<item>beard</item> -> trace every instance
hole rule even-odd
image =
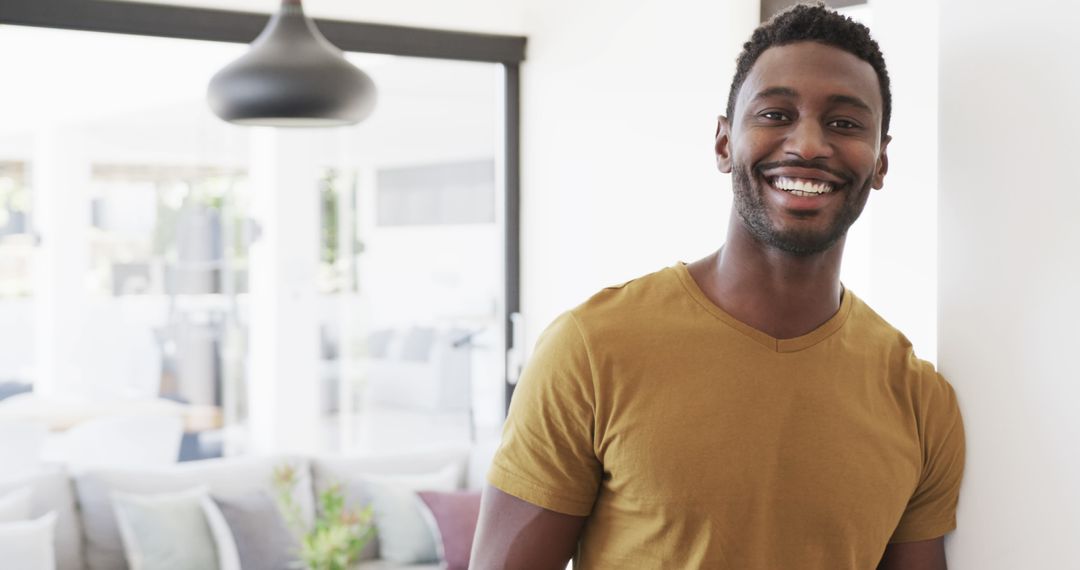
[[[753,178],[747,168],[735,164],[733,172],[734,205],[738,214],[753,237],[759,242],[795,256],[807,256],[827,251],[846,235],[847,230],[859,217],[865,205],[872,182],[872,175],[848,190],[841,208],[826,229],[820,230],[797,228],[780,228],[770,219],[763,193],[770,191]]]

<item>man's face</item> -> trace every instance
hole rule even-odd
[[[721,118],[716,141],[717,162],[722,172],[732,172],[736,211],[752,235],[761,243],[795,255],[809,255],[827,250],[840,240],[862,211],[871,188],[881,188],[887,168],[886,145],[881,136],[882,102],[878,80],[871,65],[846,51],[814,42],[802,42],[770,48],[761,54],[739,90],[732,118]]]

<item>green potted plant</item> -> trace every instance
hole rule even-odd
[[[356,562],[362,549],[374,537],[373,510],[370,505],[360,510],[346,509],[344,496],[340,484],[334,484],[318,495],[320,507],[313,528],[305,525],[301,516],[299,505],[293,500],[292,491],[297,481],[296,469],[290,465],[283,465],[276,468],[273,475],[273,483],[276,499],[288,523],[301,537],[297,567],[309,570],[346,570]]]

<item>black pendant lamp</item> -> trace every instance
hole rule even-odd
[[[212,111],[224,120],[240,125],[286,127],[329,127],[355,124],[370,115],[376,102],[376,88],[370,77],[345,59],[342,52],[327,40],[318,30],[313,21],[304,14],[300,0],[283,0],[280,11],[272,17],[267,26],[252,44],[248,52],[219,71],[210,81],[207,98]]]

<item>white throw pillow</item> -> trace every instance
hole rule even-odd
[[[198,487],[184,492],[147,495],[113,492],[112,499],[128,565],[131,570],[219,570],[217,547],[203,508],[204,501],[208,494],[205,487]]]
[[[0,523],[7,522],[25,521],[31,517],[33,502],[33,487],[27,485],[6,493],[0,496]]]
[[[370,493],[374,510],[374,522],[377,532],[380,556],[387,561],[402,564],[430,563],[439,561],[438,544],[433,529],[425,515],[425,508],[415,491],[427,490],[436,491],[451,491],[457,489],[462,476],[462,463],[453,463],[433,473],[423,474],[366,476],[362,478]]]
[[[33,520],[0,523],[0,560],[5,568],[24,570],[55,570],[54,537],[57,516],[53,511]]]

